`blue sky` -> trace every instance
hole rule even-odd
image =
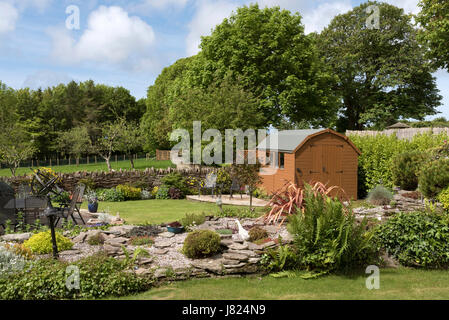
[[[138,98],[145,97],[148,86],[152,84],[162,69],[180,58],[196,54],[201,35],[210,34],[210,30],[239,6],[256,2],[240,0],[136,0],[132,1],[114,0],[0,0],[0,80],[13,88],[29,87],[34,88],[52,86],[62,82],[91,80],[113,86],[122,86],[130,90],[132,94]],[[300,11],[307,32],[321,31],[336,14],[343,13],[363,2],[359,0],[262,0],[257,1],[262,7],[277,5],[293,12]],[[441,70],[435,74],[440,93],[444,98],[440,116],[449,117],[449,75],[447,71]],[[387,2],[403,8],[407,12],[416,13],[420,10],[417,6],[418,0],[388,0]],[[79,10],[79,29],[67,28],[66,21],[74,11],[66,12],[68,6],[76,6]]]

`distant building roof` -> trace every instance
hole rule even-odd
[[[274,150],[284,152],[293,152],[297,146],[301,144],[309,135],[325,130],[326,129],[306,129],[302,130],[290,130],[278,131],[277,134],[273,133],[269,135],[261,142],[259,144],[256,148],[263,150]]]
[[[406,124],[401,122],[397,122],[397,123],[387,127],[387,129],[395,129],[410,128],[410,126]]]

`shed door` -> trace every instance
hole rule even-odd
[[[329,186],[335,186],[333,185],[341,186],[342,174],[343,174],[342,167],[342,159],[343,145],[322,145],[322,182],[327,184]]]

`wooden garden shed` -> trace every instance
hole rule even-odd
[[[346,136],[330,129],[307,129],[305,130],[292,130],[278,131],[277,135],[274,133],[267,136],[257,147],[259,153],[263,151],[266,155],[265,159],[270,160],[270,166],[276,168],[271,175],[262,175],[262,187],[269,193],[275,192],[285,185],[288,180],[300,185],[305,182],[318,181],[325,183],[329,186],[337,185],[343,188],[349,198],[357,199],[357,180],[358,158],[361,152]]]

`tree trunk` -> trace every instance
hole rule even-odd
[[[107,165],[109,173],[111,170],[112,170],[110,162],[110,158],[105,158]]]
[[[76,157],[76,165],[78,168],[79,164],[79,157]]]
[[[135,167],[134,166],[134,162],[132,154],[129,154],[129,159],[131,164],[131,168],[134,169]]]

